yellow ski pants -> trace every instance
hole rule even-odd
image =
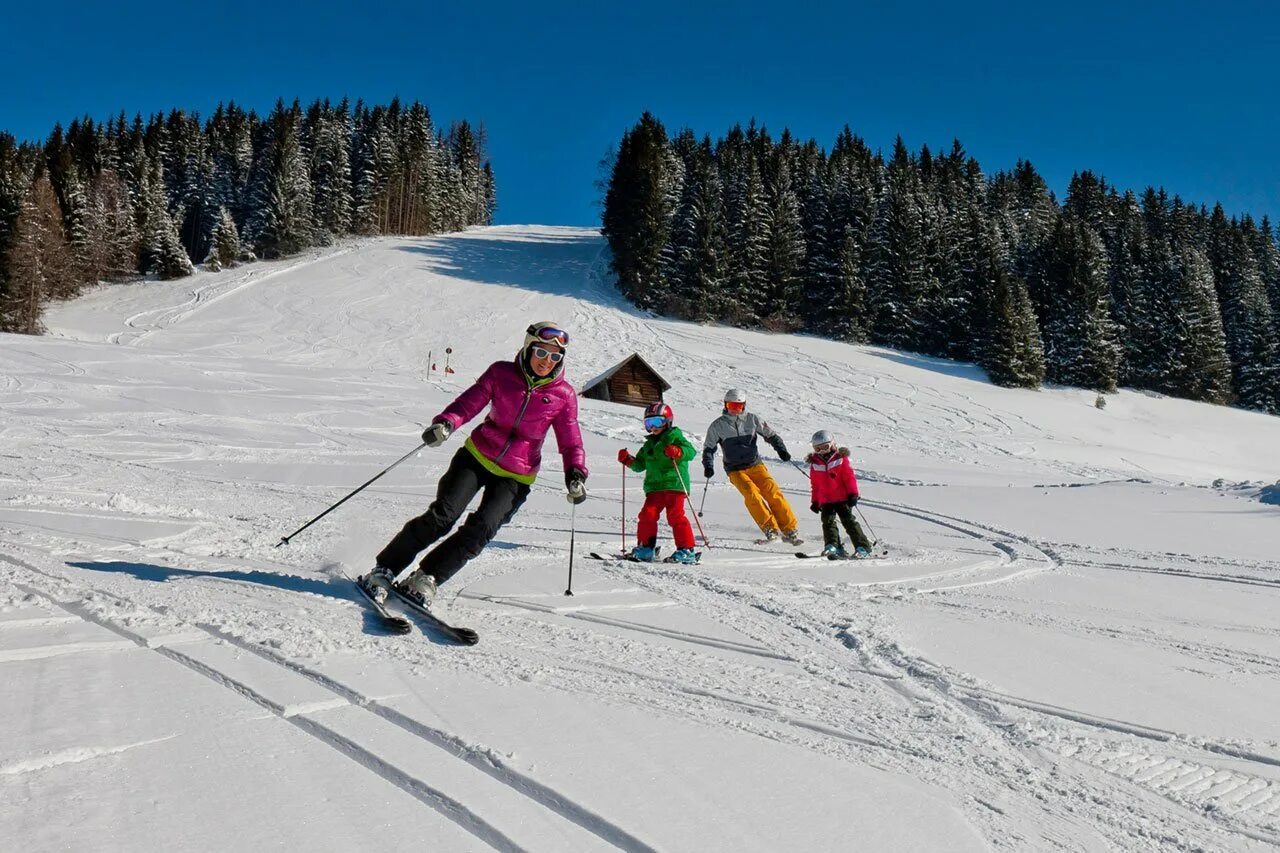
[[[772,528],[785,533],[795,531],[798,526],[797,519],[766,466],[761,462],[747,469],[729,472],[728,477],[743,497],[746,506],[756,524],[764,531]]]

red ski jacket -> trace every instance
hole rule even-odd
[[[811,501],[820,505],[846,502],[851,497],[859,497],[859,490],[855,473],[849,461],[849,449],[841,448],[825,457],[814,453],[805,458],[809,465],[809,476],[811,484]]]

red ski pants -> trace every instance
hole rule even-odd
[[[694,548],[695,540],[691,524],[685,512],[686,493],[678,491],[658,491],[647,494],[644,504],[639,514],[637,533],[637,540],[640,545],[653,547],[657,539],[658,521],[662,511],[666,511],[668,522],[672,530],[676,548]]]

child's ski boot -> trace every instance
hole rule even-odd
[[[692,548],[682,548],[676,550],[670,558],[672,562],[689,565],[698,563],[701,555]]]
[[[435,577],[420,569],[417,569],[401,583],[396,585],[396,589],[400,594],[423,607],[428,607],[437,595],[437,582]]]
[[[859,546],[855,549],[854,558],[857,559],[864,559],[872,556],[872,551],[868,548],[863,546]]]
[[[380,605],[385,604],[395,580],[397,573],[385,567],[376,566],[367,574],[359,577],[356,582],[366,594]]]
[[[636,545],[628,554],[628,559],[639,562],[653,562],[656,555],[656,549],[651,546]]]

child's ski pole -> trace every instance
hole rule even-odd
[[[680,472],[678,463],[676,459],[672,459],[672,464],[678,479],[686,495],[689,496],[689,490]],[[708,549],[712,547],[708,541],[699,519],[700,513],[695,515],[695,523],[697,524],[699,532],[703,539],[704,543],[704,547]]]

